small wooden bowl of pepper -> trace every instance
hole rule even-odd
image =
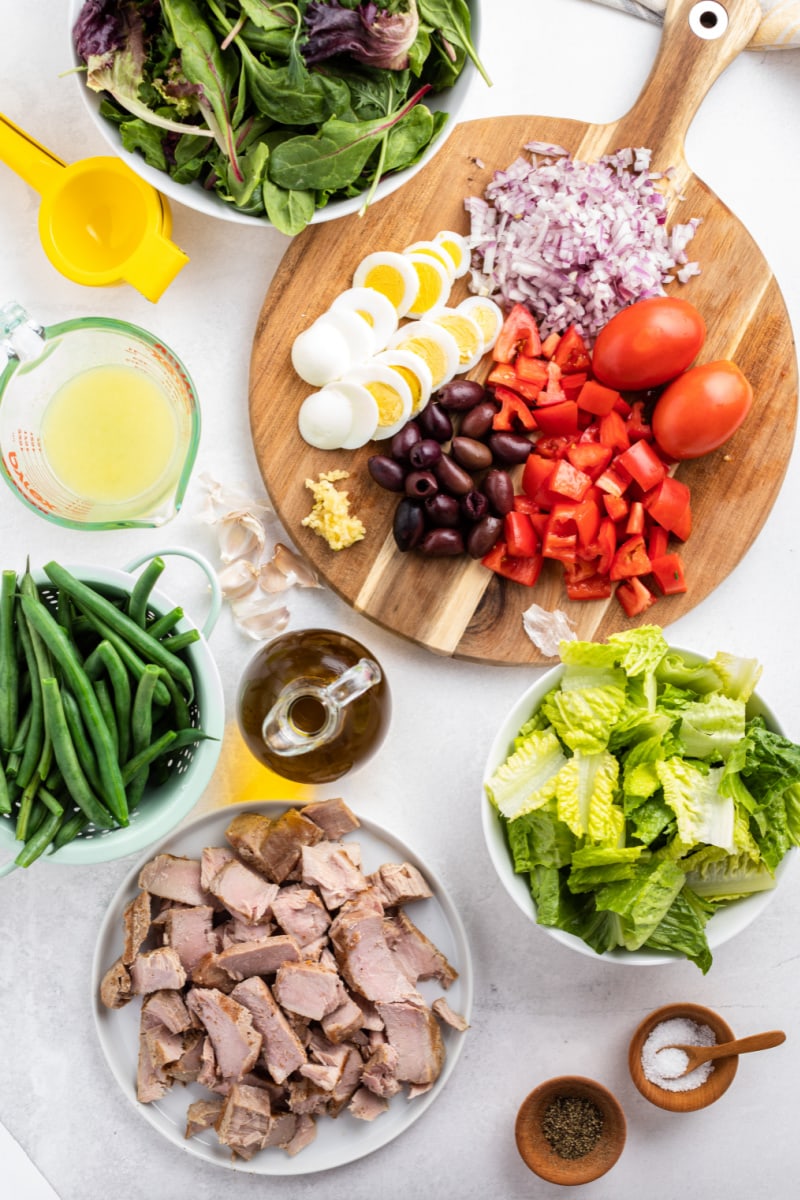
[[[623,1111],[613,1094],[597,1082],[581,1076],[560,1076],[543,1082],[526,1097],[519,1109],[515,1126],[515,1138],[519,1153],[531,1171],[549,1182],[569,1186],[587,1183],[603,1175],[616,1163],[622,1152],[626,1138],[626,1123]]]

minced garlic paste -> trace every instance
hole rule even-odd
[[[310,514],[302,520],[301,524],[312,529],[326,540],[331,549],[338,550],[348,547],[364,537],[366,530],[362,520],[350,514],[348,492],[338,491],[334,485],[338,481],[350,477],[346,470],[334,470],[320,474],[318,482],[311,479],[305,479],[305,486],[313,493],[314,503]]]

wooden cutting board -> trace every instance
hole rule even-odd
[[[321,452],[306,445],[297,432],[296,413],[309,388],[294,373],[289,359],[292,340],[350,284],[356,264],[372,250],[401,250],[412,241],[432,238],[441,228],[469,232],[463,197],[482,194],[494,171],[510,164],[531,140],[560,144],[576,159],[589,162],[625,146],[651,147],[655,171],[674,167],[675,197],[671,202],[669,225],[695,216],[703,219],[689,250],[703,272],[685,285],[669,285],[703,312],[708,332],[701,360],[734,359],[754,385],[754,407],[738,434],[718,452],[680,466],[678,474],[691,488],[695,530],[682,549],[689,585],[687,594],[662,599],[640,619],[668,625],[702,601],[740,561],[761,528],[777,496],[791,454],[797,407],[797,366],[790,322],[780,290],[767,262],[740,221],[689,168],[684,155],[684,136],[710,85],[748,42],[762,14],[757,0],[725,0],[730,23],[721,37],[698,37],[690,23],[710,34],[722,28],[703,24],[720,5],[670,0],[658,56],[635,107],[618,122],[600,125],[529,115],[477,120],[458,125],[434,159],[408,183],[359,218],[352,217],[310,227],[291,243],[264,301],[254,338],[250,376],[250,417],[255,450],[268,492],[290,536],[330,587],[365,616],[439,654],[500,664],[546,662],[524,633],[520,614],[532,603],[565,610],[581,638],[601,638],[632,625],[616,600],[571,603],[565,596],[558,564],[548,564],[534,589],[503,581],[469,558],[433,560],[395,550],[391,529],[396,497],[376,487],[365,465],[375,443],[355,452]],[[347,469],[351,510],[367,524],[365,540],[337,553],[300,523],[312,505],[304,480],[336,468]],[[468,291],[462,279],[455,286],[449,303],[456,304]]]

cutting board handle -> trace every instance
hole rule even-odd
[[[685,135],[699,107],[716,79],[750,41],[763,16],[759,0],[667,0],[662,37],[656,60],[635,105],[615,126],[617,147],[636,145],[650,147],[658,164],[685,165],[684,152]]]

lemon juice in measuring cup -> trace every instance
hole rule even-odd
[[[8,363],[0,376],[0,444],[3,473],[8,484],[29,507],[61,525],[78,528],[113,528],[161,525],[179,511],[199,443],[200,420],[196,394],[187,372],[173,352],[150,333],[124,322],[102,318],[79,319],[44,328],[33,322],[19,305],[11,303],[0,309],[0,335]]]

